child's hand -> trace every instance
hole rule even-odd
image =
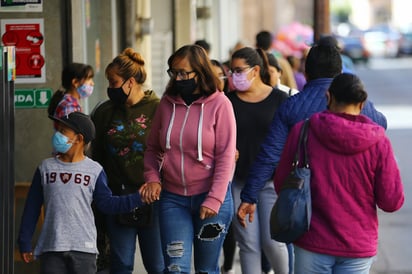
[[[139,190],[140,196],[141,194],[142,201],[149,204],[155,202],[155,201],[160,199],[161,186],[160,182],[148,182],[144,184]]]
[[[33,255],[33,253],[31,252],[24,252],[19,254],[21,254],[21,256],[22,260],[26,263],[32,262],[34,260]]]

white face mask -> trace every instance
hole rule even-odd
[[[232,75],[232,79],[234,87],[239,91],[245,91],[249,89],[254,79],[248,80],[247,77],[248,73],[254,68],[250,68],[249,70],[244,72],[238,73],[233,73]]]

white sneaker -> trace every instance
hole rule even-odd
[[[229,271],[225,271],[224,272],[223,267],[221,267],[221,274],[235,274],[235,272],[233,269],[227,270]]]

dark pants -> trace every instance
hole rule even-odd
[[[96,254],[82,252],[72,251],[65,252],[46,252],[39,256],[40,260],[40,273],[43,274],[95,274],[97,270],[96,265]]]

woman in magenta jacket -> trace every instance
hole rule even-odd
[[[177,50],[168,60],[170,81],[161,100],[152,123],[152,129],[148,138],[144,159],[145,167],[144,175],[146,183],[140,190],[144,200],[150,203],[160,198],[160,223],[162,243],[167,273],[191,273],[192,245],[194,250],[194,265],[196,273],[219,273],[218,264],[220,252],[233,214],[233,203],[231,193],[228,189],[234,171],[236,144],[236,124],[233,109],[227,97],[218,90],[219,81],[205,52],[200,46],[188,45]]]
[[[391,144],[384,129],[360,113],[367,96],[366,92],[359,78],[351,74],[340,74],[333,81],[327,93],[328,110],[313,115],[310,119],[308,141],[309,162],[311,171],[312,217],[309,231],[295,242],[295,274],[326,273],[354,273],[359,274],[368,273],[377,251],[378,237],[378,227],[377,206],[388,213],[398,210],[404,202],[403,187]],[[298,135],[303,122],[300,122],[294,127],[289,135],[274,178],[276,191],[279,191],[282,184],[291,169],[292,158],[295,153]]]

